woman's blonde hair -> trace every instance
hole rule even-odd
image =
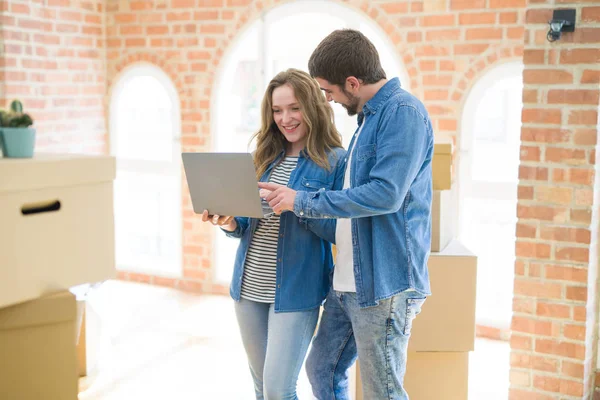
[[[318,165],[328,170],[331,169],[327,154],[331,150],[336,147],[342,147],[341,136],[335,127],[333,120],[333,111],[321,90],[318,82],[307,73],[296,69],[289,69],[278,74],[270,81],[263,98],[261,108],[262,120],[260,130],[253,135],[251,140],[256,139],[256,150],[254,154],[254,162],[258,179],[260,179],[269,166],[286,147],[288,143],[285,137],[274,122],[272,105],[272,96],[275,89],[284,85],[290,86],[293,90],[302,112],[303,120],[307,127],[307,137],[305,149],[306,155]]]

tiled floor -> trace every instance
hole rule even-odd
[[[88,303],[88,359],[89,377],[81,380],[80,400],[250,400],[254,399],[251,380],[237,328],[230,297],[200,296],[181,292],[171,289],[118,281],[109,281],[90,293]],[[475,351],[471,354],[469,400],[507,400],[509,347],[507,343],[478,339]],[[312,399],[304,372],[299,381],[298,394],[301,399]]]

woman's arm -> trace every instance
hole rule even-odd
[[[241,238],[244,234],[249,225],[249,217],[234,217],[231,222],[234,224],[227,227],[221,226],[222,231],[229,237],[236,238]]]

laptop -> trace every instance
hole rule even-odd
[[[183,164],[192,202],[194,213],[201,214],[206,208],[210,215],[233,216],[264,218],[274,214],[273,210],[266,201],[260,198],[259,191],[252,155],[248,153],[182,153]]]

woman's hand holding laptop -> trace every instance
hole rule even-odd
[[[237,228],[237,224],[233,216],[229,216],[209,215],[208,211],[204,210],[202,214],[202,222],[209,222],[216,226],[218,226],[228,231],[233,231]]]

